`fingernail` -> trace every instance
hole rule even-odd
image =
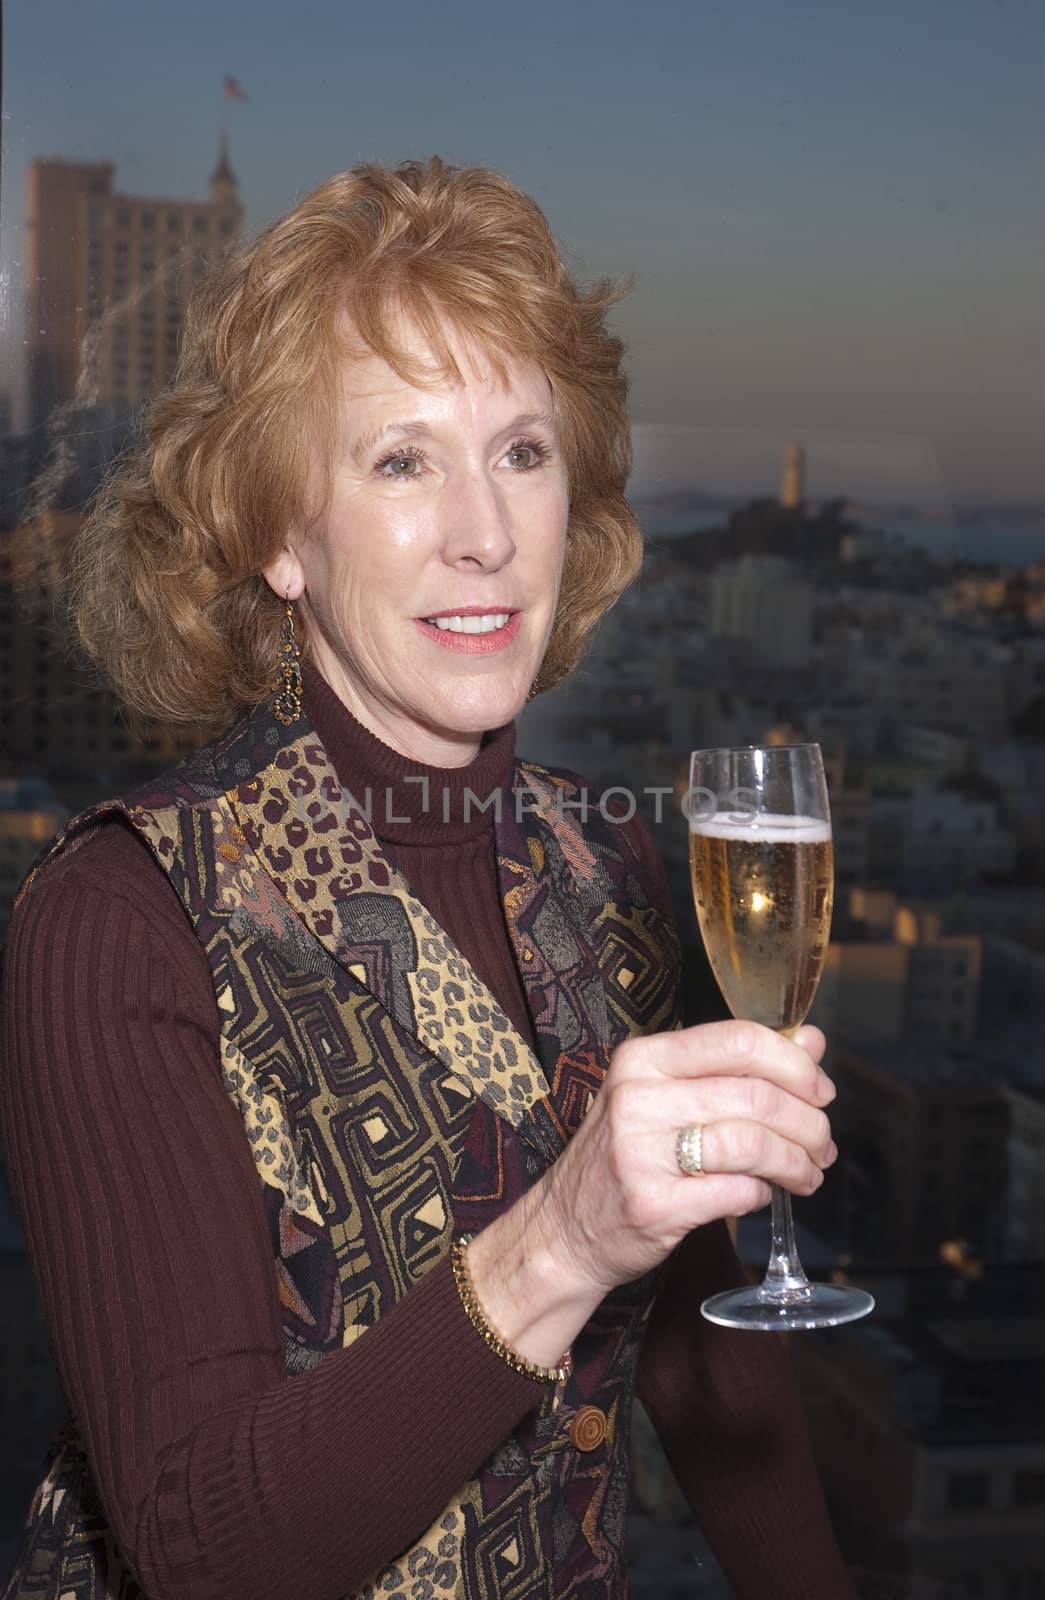
[[[818,1074],[818,1089],[821,1100],[826,1104],[832,1102],[836,1096],[837,1092],[835,1084],[821,1069]]]
[[[826,1159],[826,1165],[831,1165],[837,1160],[838,1154],[837,1145],[832,1140]]]

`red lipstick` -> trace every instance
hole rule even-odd
[[[465,617],[509,614],[507,623],[499,629],[481,634],[465,633],[439,629],[425,618],[415,618],[415,623],[424,635],[442,648],[462,653],[479,654],[494,653],[508,647],[518,634],[523,613],[506,606],[484,605],[450,608],[427,614],[429,618],[459,616]]]

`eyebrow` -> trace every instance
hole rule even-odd
[[[361,463],[386,437],[393,436],[408,438],[432,437],[433,429],[426,422],[416,420],[392,421],[359,436],[352,445],[350,453],[357,463]],[[539,427],[547,429],[554,437],[558,437],[558,420],[553,412],[521,413],[498,432],[495,437],[503,436],[527,427]]]

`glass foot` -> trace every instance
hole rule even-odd
[[[701,1307],[703,1317],[723,1327],[761,1331],[794,1331],[833,1327],[860,1319],[872,1311],[875,1303],[873,1297],[864,1290],[852,1286],[815,1283],[787,1298],[767,1294],[761,1284],[716,1294],[706,1300]]]

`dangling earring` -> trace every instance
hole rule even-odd
[[[288,594],[285,598],[285,616],[280,632],[278,651],[278,673],[273,688],[275,692],[274,709],[275,716],[285,727],[292,724],[301,716],[302,702],[302,680],[299,662],[301,653],[296,638],[294,626],[293,607]]]
[[[539,692],[539,675],[532,682],[527,698],[528,702],[536,698]]]

